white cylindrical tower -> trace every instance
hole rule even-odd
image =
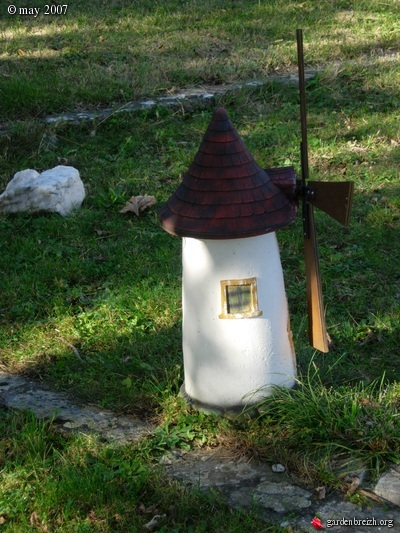
[[[231,409],[242,405],[255,403],[268,394],[273,385],[293,387],[296,373],[295,358],[290,327],[287,303],[277,241],[275,232],[263,235],[244,239],[215,240],[183,239],[183,283],[182,287],[183,315],[184,390],[186,394],[198,404],[225,409]]]

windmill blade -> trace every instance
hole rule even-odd
[[[312,194],[310,194],[308,199],[309,203],[323,211],[345,226],[349,226],[350,215],[354,186],[354,182],[330,182],[308,181],[308,187]]]
[[[306,282],[308,315],[308,327],[309,339],[311,346],[320,351],[326,353],[329,351],[329,338],[327,334],[320,273],[315,226],[313,206],[307,202],[306,205],[309,232],[308,237],[304,237],[305,259]]]
[[[308,181],[306,189],[303,193],[303,207],[305,211],[303,218],[305,226],[304,237],[306,279],[308,314],[308,326],[310,345],[326,354],[329,350],[329,335],[327,334],[319,264],[314,215],[314,206],[320,209],[345,226],[348,226],[354,186],[353,182],[328,182]]]
[[[302,30],[297,30],[297,44],[299,75],[301,130],[302,141],[301,144],[301,156],[302,178],[301,183],[302,209],[305,255],[306,278],[308,313],[308,328],[310,344],[315,348],[325,353],[329,351],[329,344],[326,326],[318,255],[313,206],[310,202],[311,196],[307,181],[309,177],[308,162],[307,133],[307,123],[305,90],[303,41]]]

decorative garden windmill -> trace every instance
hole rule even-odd
[[[296,366],[281,264],[275,231],[293,222],[297,213],[297,197],[301,195],[305,245],[308,304],[310,313],[309,326],[311,344],[319,350],[328,351],[328,344],[322,298],[313,213],[313,206],[320,208],[344,224],[348,223],[352,189],[352,184],[308,182],[307,145],[302,34],[299,29],[298,38],[302,136],[302,180],[297,182],[293,167],[262,169],[254,160],[223,108],[215,111],[196,156],[180,184],[160,212],[162,227],[168,232],[183,238],[182,253],[183,348],[185,381],[182,392],[197,405],[229,410],[257,402],[268,394],[273,385],[293,387],[296,376]]]

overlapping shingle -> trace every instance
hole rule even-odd
[[[182,237],[191,237],[201,239],[226,239],[255,236],[274,231],[285,226],[294,220],[297,210],[294,194],[296,182],[296,178],[293,168],[289,167],[264,170],[257,164],[233,125],[225,109],[218,107],[212,118],[199,149],[181,183],[160,211],[161,225],[166,232]]]

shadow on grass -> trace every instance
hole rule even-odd
[[[201,530],[212,530],[216,523],[232,524],[232,530],[240,530],[240,523],[246,523],[245,531],[260,531],[261,524],[251,516],[231,511],[215,496],[200,495],[199,491],[189,491],[173,480],[167,478],[151,466],[146,455],[132,445],[121,447],[110,447],[89,437],[61,436],[49,421],[39,421],[30,414],[4,411],[0,407],[0,460],[1,478],[0,497],[2,501],[1,515],[3,527],[24,530],[34,528],[44,530],[53,529],[111,531],[138,531],[157,514],[165,515],[162,523],[178,531],[187,531],[198,525]]]
[[[142,220],[131,222],[118,216],[101,217],[94,222],[91,211],[85,210],[69,220],[53,216],[2,217],[4,245],[13,263],[12,269],[4,256],[1,268],[3,272],[0,311],[0,358],[4,365],[56,383],[59,388],[72,389],[86,399],[94,399],[102,406],[112,405],[124,410],[139,409],[139,398],[148,398],[148,403],[153,404],[152,394],[157,396],[157,387],[167,386],[175,367],[180,364],[180,241],[172,242],[164,232],[150,223],[151,212]],[[11,236],[16,230],[19,237],[12,240]],[[101,229],[96,233],[97,223]]]
[[[77,107],[109,105],[113,102],[125,102],[142,96],[195,84],[217,84],[264,76],[274,70],[292,68],[295,45],[295,31],[298,26],[307,26],[307,37],[314,54],[318,55],[319,27],[322,15],[328,34],[339,22],[337,16],[347,9],[341,1],[322,8],[319,3],[308,6],[276,0],[272,2],[246,1],[226,3],[207,0],[191,2],[165,1],[135,3],[123,1],[70,6],[66,15],[35,20],[27,17],[7,17],[9,28],[17,27],[14,39],[5,40],[6,52],[3,59],[2,70],[6,76],[0,78],[3,119],[23,118],[28,115],[36,117]],[[378,36],[373,40],[351,48],[344,56],[357,56],[393,44]],[[382,6],[367,5],[371,16],[382,11]],[[341,46],[346,51],[346,39]],[[293,52],[288,53],[288,43]]]
[[[155,333],[114,336],[112,344],[107,336],[104,340],[104,348],[98,347],[102,340],[97,339],[97,345],[85,350],[79,346],[71,343],[56,354],[48,350],[36,355],[36,364],[28,363],[19,370],[25,375],[34,379],[44,380],[50,385],[69,393],[72,399],[80,402],[91,403],[126,414],[133,414],[143,419],[154,417],[162,399],[171,394],[178,393],[181,382],[181,369],[182,359],[180,326],[163,330]]]

